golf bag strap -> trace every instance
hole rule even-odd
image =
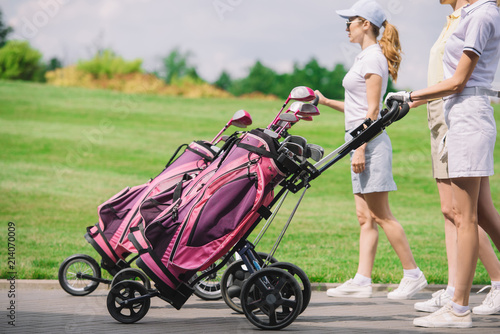
[[[171,166],[170,165],[175,159],[178,153],[182,148],[182,147],[187,146],[187,149],[189,149],[189,148],[188,144],[183,144],[179,146],[169,161],[166,165],[165,167]]]
[[[174,191],[173,198],[173,202],[176,202],[181,198],[182,194],[182,187],[185,181],[189,180],[190,178],[189,173],[188,175],[187,173],[183,175],[182,179],[178,182]]]
[[[188,150],[200,156],[206,161],[212,161],[212,157],[210,157],[204,154],[197,150],[192,149],[190,146],[187,146],[186,150]]]
[[[241,148],[245,149],[249,151],[257,154],[263,156],[274,159],[276,159],[279,157],[278,156],[268,151],[263,147],[265,146],[257,147],[250,145],[248,145],[243,143],[239,143],[237,146]]]

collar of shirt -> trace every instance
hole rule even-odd
[[[496,0],[480,0],[475,3],[471,5],[472,4],[468,4],[462,8],[462,17],[464,17],[473,11],[477,8],[485,4],[490,2],[495,4],[496,7],[497,3]]]
[[[362,50],[361,54],[360,52],[356,58],[358,60],[363,58],[369,51],[370,50],[374,48],[380,48],[379,44],[378,43],[374,43],[376,44],[371,45],[363,50]]]
[[[448,17],[450,20],[459,19],[461,15],[462,9],[465,7],[462,7],[456,10],[451,14]]]

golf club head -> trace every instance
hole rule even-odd
[[[299,121],[299,118],[295,115],[290,113],[287,113],[280,115],[279,120],[282,121],[290,123],[295,123]]]
[[[301,105],[297,113],[297,115],[306,116],[315,116],[320,115],[320,111],[319,110],[315,105],[305,103]]]
[[[290,142],[284,142],[283,144],[282,142],[281,148],[286,149],[297,156],[302,157],[304,153],[304,148],[298,144]]]
[[[238,110],[233,116],[231,120],[230,119],[229,124],[240,128],[245,128],[250,125],[252,124],[252,120],[251,116],[247,111],[243,110]]]
[[[315,99],[315,95],[313,90],[311,88],[304,86],[299,86],[294,88],[293,88],[289,96],[289,98],[297,101],[311,101]]]
[[[297,102],[293,102],[290,107],[287,111],[287,113],[291,113],[296,114],[298,113],[301,107],[304,103],[305,102],[295,101]]]
[[[276,139],[280,137],[277,133],[269,129],[264,129],[263,132],[272,138]]]
[[[316,162],[317,162],[322,159],[324,154],[324,150],[321,146],[314,144],[307,144],[307,148],[306,151],[308,156],[306,157],[310,158]]]
[[[304,149],[307,145],[307,141],[304,137],[296,135],[291,135],[289,136],[283,140],[282,144],[289,143],[293,143],[299,145]]]
[[[313,117],[311,116],[307,116],[297,115],[297,116],[300,120],[307,121],[313,121]]]
[[[291,127],[291,126],[290,122],[283,121],[279,121],[276,125],[278,129],[290,129]]]

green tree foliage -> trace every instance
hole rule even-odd
[[[50,59],[46,66],[46,71],[52,71],[58,68],[62,68],[62,62],[56,57],[54,57]]]
[[[223,71],[217,80],[214,84],[218,87],[227,91],[231,86],[232,84],[232,80],[229,74],[225,71]]]
[[[9,26],[5,26],[4,22],[3,21],[3,14],[0,8],[0,48],[1,48],[5,45],[7,41],[7,37],[13,30],[13,28]]]
[[[192,55],[191,52],[182,53],[178,48],[174,48],[163,60],[163,71],[164,75],[160,76],[167,84],[175,83],[187,79],[192,82],[199,83],[205,82],[198,74],[195,67],[189,64],[189,59]]]
[[[258,92],[280,96],[287,96],[292,88],[296,86],[303,85],[319,90],[328,97],[336,99],[343,99],[344,95],[344,90],[342,86],[342,81],[347,72],[343,65],[339,64],[331,71],[319,65],[316,59],[313,58],[303,66],[295,64],[292,73],[278,74],[258,61],[250,68],[249,75],[245,78],[233,81],[229,83],[227,90],[237,96],[248,93]]]
[[[163,60],[163,80],[168,84],[181,80],[186,77],[193,80],[195,82],[204,82],[198,74],[195,67],[189,64],[189,59],[191,56],[191,52],[182,53],[178,48],[174,48]]]
[[[91,59],[87,61],[79,61],[77,67],[78,69],[91,74],[97,78],[104,76],[109,78],[117,74],[127,74],[131,73],[142,72],[141,67],[142,63],[142,59],[136,59],[132,61],[127,61],[125,60],[110,49],[106,49],[102,51],[98,51],[96,55]]]
[[[43,66],[40,61],[42,57],[41,53],[30,46],[29,42],[25,41],[21,41],[11,40],[6,43],[5,46],[0,49],[0,79],[23,80],[35,80],[40,81],[43,76],[41,73],[43,70]]]

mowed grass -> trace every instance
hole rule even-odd
[[[95,250],[83,238],[87,226],[94,225],[97,220],[97,206],[125,187],[144,183],[159,173],[179,145],[196,140],[211,140],[237,110],[244,109],[251,113],[254,122],[252,127],[264,127],[274,118],[283,101],[271,101],[236,99],[194,99],[122,94],[108,91],[53,87],[39,84],[0,81],[0,215],[2,223],[0,234],[1,255],[0,277],[4,278],[14,271],[20,279],[56,279],[60,262],[74,253],[86,253],[100,260]],[[358,261],[359,231],[351,188],[348,158],[344,158],[312,183],[275,255],[278,260],[292,262],[305,270],[312,282],[341,282],[355,275]],[[388,127],[393,147],[393,170],[398,190],[389,196],[393,213],[404,227],[418,265],[425,273],[430,283],[446,284],[447,272],[443,222],[435,183],[432,179],[426,111],[425,107],[412,111],[405,119]],[[343,114],[322,107],[322,114],[312,122],[302,122],[294,126],[292,133],[306,137],[308,141],[323,146],[328,153],[343,143]],[[374,283],[398,283],[402,276],[402,267],[381,229],[373,276]],[[267,233],[257,246],[257,250],[269,252],[299,197],[291,194]],[[15,222],[15,264],[12,269],[8,267],[8,222]],[[500,208],[500,178],[496,175],[490,178],[495,205]],[[483,266],[479,263],[474,284],[489,284],[489,278]],[[500,147],[495,150],[496,170],[500,171]],[[497,104],[495,116],[500,117],[500,108]],[[252,242],[260,225],[250,238]],[[227,133],[238,130],[232,126]]]

